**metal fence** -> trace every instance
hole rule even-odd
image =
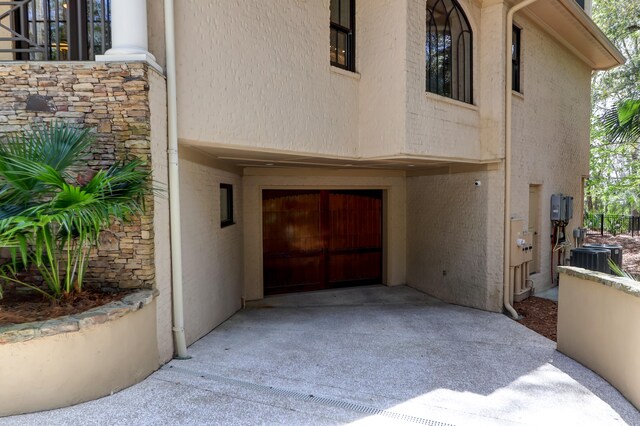
[[[583,223],[583,227],[587,229],[587,235],[613,235],[628,234],[632,236],[640,236],[640,216],[615,215],[607,214],[585,213]]]
[[[110,23],[110,0],[24,0],[4,1],[0,0],[0,60],[92,60],[109,49],[111,44]]]

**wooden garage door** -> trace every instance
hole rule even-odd
[[[359,191],[355,190],[263,190],[263,243],[264,291],[266,295],[302,291],[306,291],[374,283],[381,283],[382,275],[382,190]]]

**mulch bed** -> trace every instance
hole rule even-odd
[[[558,309],[557,302],[546,299],[535,297],[531,297],[521,302],[514,303],[514,307],[519,314],[524,318],[518,322],[528,328],[544,336],[553,341],[557,341],[557,317]]]
[[[72,295],[57,302],[53,302],[36,292],[19,290],[10,287],[5,289],[4,296],[0,301],[0,326],[46,320],[68,315],[74,315],[121,299],[132,292],[127,290],[122,290],[106,292],[102,290],[92,289],[86,289],[80,293]]]

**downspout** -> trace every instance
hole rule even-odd
[[[513,33],[512,34],[513,17],[516,12],[528,6],[538,0],[526,0],[513,6],[508,10],[506,18],[506,35],[505,78],[505,178],[504,207],[504,253],[503,276],[503,303],[505,308],[515,320],[521,318],[511,304],[510,263],[511,235],[510,236],[511,206],[511,159],[512,137],[512,73],[511,64]]]
[[[169,191],[171,256],[172,268],[172,307],[174,340],[177,359],[188,359],[184,325],[183,283],[182,278],[181,232],[179,182],[178,136],[177,127],[177,93],[175,47],[174,6],[173,0],[164,0],[166,56],[167,102],[168,126],[168,145],[167,149],[168,157]]]

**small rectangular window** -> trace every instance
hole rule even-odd
[[[233,188],[231,184],[220,184],[220,209],[221,227],[225,227],[234,224],[233,213]]]
[[[512,51],[512,90],[519,92],[522,92],[521,87],[521,32],[520,28],[513,26]]]
[[[352,71],[355,71],[355,0],[331,0],[330,7],[331,20],[330,25],[330,60],[332,65]]]

